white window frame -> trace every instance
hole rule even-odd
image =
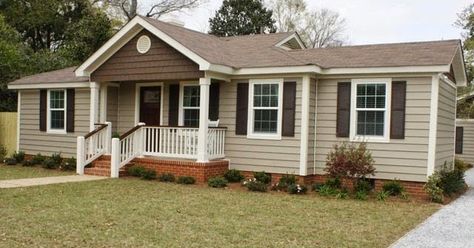
[[[68,132],[66,131],[67,125],[67,93],[66,89],[48,89],[47,94],[47,133],[61,134],[65,134]],[[56,108],[52,109],[50,105],[50,101],[51,91],[63,91],[64,95],[64,103],[63,108]],[[64,124],[62,129],[52,128],[51,127],[51,111],[55,110],[54,111],[62,110],[64,113]]]
[[[391,96],[392,98],[391,90],[391,86],[392,78],[367,78],[365,79],[352,79],[351,88],[351,103],[350,126],[350,141],[357,142],[378,142],[385,143],[390,141],[391,107]],[[384,136],[361,135],[357,135],[357,109],[362,111],[365,109],[360,109],[356,107],[357,99],[357,86],[363,84],[385,84],[386,88],[385,107],[384,109],[379,109],[385,111],[384,118]],[[367,110],[373,110],[372,108]]]
[[[193,81],[188,81],[184,82],[180,82],[179,102],[179,107],[178,122],[179,126],[184,126],[184,111],[187,109],[199,109],[200,111],[200,100],[199,102],[199,106],[197,107],[184,107],[184,87],[192,86],[196,87],[200,87],[199,82]]]
[[[247,139],[262,139],[281,140],[282,138],[281,131],[282,133],[282,125],[283,95],[283,86],[284,78],[278,78],[276,79],[250,79],[249,82],[248,107]],[[254,132],[254,110],[262,108],[256,108],[253,106],[254,92],[254,84],[278,84],[278,107],[274,108],[278,110],[277,119],[277,133],[266,133]],[[262,109],[271,109],[268,106]]]

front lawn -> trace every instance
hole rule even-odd
[[[55,176],[72,175],[76,172],[68,172],[56,170],[52,170],[44,169],[40,167],[24,167],[20,165],[8,165],[0,164],[0,180],[16,179],[42,177]]]
[[[203,186],[187,186],[145,181],[134,179],[111,179],[98,181],[0,190],[0,246],[7,247],[209,247],[386,247],[403,235],[438,209],[438,205],[425,203],[386,202],[328,199],[311,194],[303,196],[269,193],[254,193],[238,190],[208,188]]]

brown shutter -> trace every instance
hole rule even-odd
[[[179,102],[179,85],[177,84],[173,84],[169,85],[169,102],[168,119],[169,117],[168,125],[171,126],[178,126],[178,122]]]
[[[237,90],[236,123],[236,128],[235,133],[238,135],[246,135],[247,133],[248,111],[248,90],[249,84],[247,83],[238,83],[237,86]]]
[[[220,83],[218,82],[213,82],[210,84],[209,105],[209,119],[213,121],[215,121],[219,119],[219,95]]]
[[[351,82],[340,82],[337,86],[337,112],[336,135],[338,137],[349,137],[350,125],[350,121],[351,87]]]
[[[40,95],[39,118],[40,116],[39,121],[40,121],[39,126],[39,130],[42,131],[46,131],[47,119],[47,90],[40,90]]]
[[[75,101],[75,89],[67,89],[67,101],[66,106],[67,110],[66,117],[66,131],[69,132],[74,132],[74,121]]]
[[[393,139],[405,139],[405,119],[406,97],[406,82],[402,81],[397,82],[392,82],[392,86],[391,115],[390,138]]]
[[[457,154],[462,154],[463,152],[463,134],[464,128],[462,127],[456,127],[456,135],[455,152]]]
[[[294,137],[295,121],[295,111],[296,89],[296,82],[284,82],[283,93],[283,107],[282,130],[282,136],[287,136]]]

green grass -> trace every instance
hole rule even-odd
[[[76,173],[74,172],[69,172],[54,170],[50,170],[35,166],[36,167],[23,167],[20,165],[15,165],[13,166],[0,164],[0,180],[2,180],[28,178],[43,177],[54,176],[71,175]]]
[[[134,179],[110,179],[97,181],[0,190],[0,246],[7,247],[223,247],[386,247],[438,209],[438,205],[424,203],[360,201],[322,198],[313,194],[303,196],[269,193],[255,193],[237,190],[215,189],[202,186],[187,186]]]

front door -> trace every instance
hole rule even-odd
[[[140,87],[140,113],[139,122],[143,122],[147,125],[156,126],[160,125],[161,101],[161,86],[152,86],[148,87]]]

